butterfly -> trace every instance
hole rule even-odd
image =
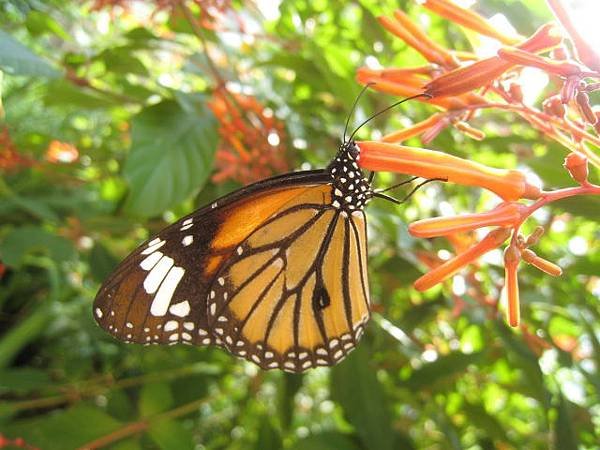
[[[344,138],[335,158],[325,169],[289,173],[257,182],[227,195],[181,219],[147,240],[123,261],[101,287],[94,301],[93,314],[98,324],[111,335],[128,343],[216,345],[263,368],[299,372],[318,366],[332,366],[346,357],[356,346],[370,317],[370,303],[367,267],[367,242],[365,206],[373,197],[389,198],[371,187],[373,174],[366,179],[359,167],[360,148],[353,139],[356,129],[349,139]]]

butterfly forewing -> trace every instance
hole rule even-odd
[[[215,339],[207,322],[207,298],[210,285],[217,271],[233,252],[256,228],[305,192],[317,186],[325,186],[323,172],[313,171],[289,175],[283,180],[276,178],[257,183],[223,198],[168,227],[143,244],[123,261],[101,288],[94,301],[94,315],[100,326],[114,336],[127,342],[150,344],[190,343],[200,345],[219,343],[219,339]],[[322,195],[318,191],[315,198],[322,202]]]

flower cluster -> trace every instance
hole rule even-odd
[[[207,29],[213,29],[217,28],[217,24],[222,17],[232,8],[231,0],[191,0],[187,3],[193,4],[201,11],[200,18],[197,22],[198,25]],[[107,8],[112,8],[118,6],[125,10],[129,8],[134,0],[93,0],[91,9],[96,11]],[[152,0],[155,5],[154,14],[159,11],[168,9],[172,10],[176,15],[179,11],[179,7],[182,3],[181,0]]]
[[[16,171],[22,168],[29,167],[35,164],[33,160],[24,156],[19,152],[10,135],[8,128],[5,127],[0,130],[0,170],[7,172]]]
[[[51,163],[71,163],[76,161],[79,156],[79,152],[77,148],[73,145],[69,143],[56,140],[52,140],[49,145],[46,151],[45,158]]]
[[[215,91],[209,105],[219,123],[219,132],[221,141],[217,150],[216,161],[217,172],[212,177],[213,182],[221,183],[229,179],[245,184],[265,178],[274,174],[289,171],[284,142],[286,137],[284,124],[276,118],[271,110],[263,106],[255,97],[239,94],[234,94],[222,88]]]
[[[546,136],[559,142],[570,150],[579,152],[587,156],[591,164],[600,167],[600,157],[590,149],[589,145],[600,146],[598,113],[589,105],[589,93],[599,89],[600,57],[579,35],[558,0],[547,0],[568,35],[563,35],[561,28],[553,23],[542,25],[529,39],[516,35],[505,36],[475,12],[460,7],[449,0],[425,0],[423,6],[440,15],[482,35],[496,39],[501,46],[496,56],[480,59],[473,53],[446,49],[435,42],[402,11],[396,11],[393,18],[381,17],[380,22],[388,30],[416,50],[427,60],[427,64],[412,68],[389,68],[376,70],[364,67],[358,70],[357,80],[364,84],[372,84],[373,89],[404,97],[427,93],[432,97],[420,99],[442,110],[423,121],[408,128],[382,137],[383,142],[400,142],[414,136],[420,136],[424,143],[430,142],[446,127],[451,125],[471,138],[483,139],[485,134],[468,123],[477,110],[496,109],[510,111],[519,115]],[[522,87],[519,83],[519,76],[524,67],[535,67],[543,70],[560,86],[557,93],[546,98],[541,110],[524,104]],[[566,40],[571,41],[577,52],[570,58]],[[595,128],[595,134],[587,131],[589,125]]]
[[[484,188],[499,196],[502,200],[494,209],[485,212],[420,220],[411,224],[408,229],[413,236],[424,238],[443,236],[458,243],[456,256],[444,261],[429,261],[431,270],[415,282],[415,288],[423,291],[443,281],[484,254],[508,242],[504,252],[505,288],[508,321],[511,326],[518,326],[520,320],[517,269],[523,261],[553,276],[559,276],[562,271],[558,266],[536,255],[532,249],[545,231],[540,226],[529,236],[523,236],[520,231],[522,224],[539,208],[557,200],[580,195],[600,195],[600,186],[593,185],[588,179],[588,164],[600,167],[600,156],[591,149],[600,146],[600,115],[590,105],[588,93],[600,89],[600,56],[579,34],[559,0],[546,0],[563,28],[551,23],[543,25],[530,37],[503,34],[476,13],[458,6],[449,0],[425,0],[422,4],[431,11],[484,36],[497,40],[500,44],[496,56],[480,59],[473,53],[448,49],[437,44],[402,11],[395,12],[393,19],[385,17],[378,19],[384,27],[420,53],[427,61],[426,65],[412,68],[358,69],[357,80],[380,91],[404,97],[424,94],[419,100],[436,106],[440,111],[409,128],[386,135],[379,141],[360,141],[361,153],[360,165],[365,169],[378,171],[385,170]],[[521,171],[492,168],[440,152],[401,145],[402,141],[418,135],[424,143],[431,142],[445,127],[452,126],[469,137],[480,140],[486,135],[468,122],[482,109],[496,109],[516,113],[548,138],[556,140],[569,150],[564,166],[578,186],[546,192],[529,183]],[[524,67],[534,67],[544,70],[558,85],[557,92],[544,100],[540,109],[525,104],[518,76]],[[472,243],[472,232],[483,227],[493,227],[481,241]],[[573,56],[568,56],[567,40],[574,49]]]

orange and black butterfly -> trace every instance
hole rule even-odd
[[[373,196],[384,196],[371,188],[372,177],[365,178],[358,165],[361,150],[351,137],[341,145],[335,158],[326,169],[285,174],[250,185],[221,198],[172,224],[143,244],[123,261],[101,288],[94,302],[94,316],[101,327],[118,339],[139,344],[172,344],[217,345],[264,368],[300,372],[313,367],[335,365],[354,349],[362,335],[370,314],[369,286],[367,276],[367,244],[365,206]]]

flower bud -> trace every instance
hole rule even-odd
[[[552,276],[560,276],[562,273],[562,269],[555,264],[547,260],[536,255],[533,251],[529,249],[522,250],[522,256],[523,260],[542,271]]]
[[[570,174],[572,178],[580,184],[584,184],[588,182],[588,162],[587,157],[577,152],[572,152],[565,158],[563,166]]]

